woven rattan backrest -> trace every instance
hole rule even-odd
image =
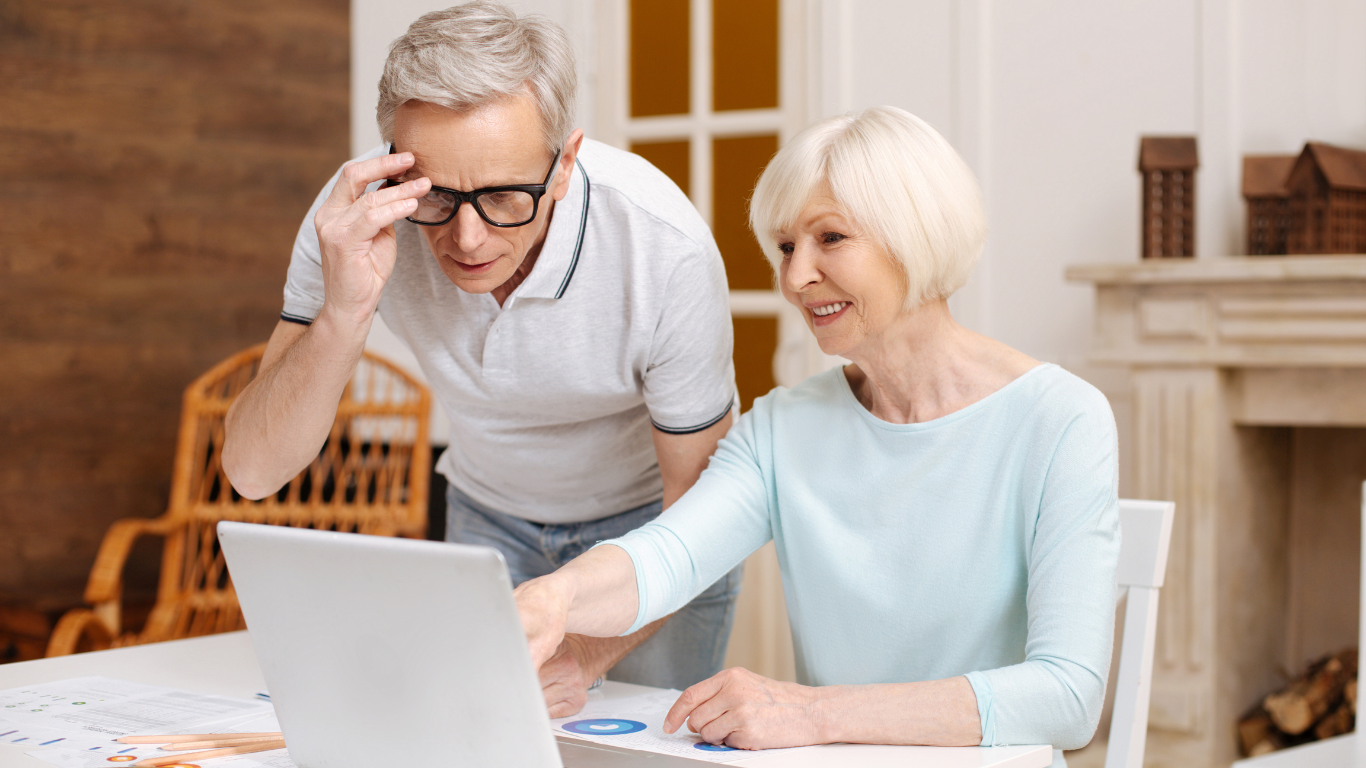
[[[231,403],[256,374],[265,345],[259,345],[225,360],[191,384],[185,393],[168,516],[184,520],[183,534],[169,538],[163,556],[161,595],[183,603],[174,628],[165,628],[175,636],[189,636],[237,628],[241,623],[214,530],[218,521],[229,520],[387,535],[424,536],[431,447],[427,435],[431,396],[425,387],[393,364],[366,352],[341,399],[333,428],[317,458],[298,476],[278,492],[258,501],[246,500],[233,490],[221,466],[225,416]]]

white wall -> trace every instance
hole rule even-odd
[[[991,232],[982,264],[952,305],[961,322],[1041,359],[1059,363],[1097,384],[1111,397],[1123,430],[1128,410],[1127,382],[1121,371],[1094,368],[1087,363],[1093,301],[1089,285],[1068,285],[1061,275],[1070,264],[1137,260],[1139,247],[1139,179],[1135,168],[1140,134],[1185,134],[1199,137],[1198,257],[1241,253],[1244,209],[1239,192],[1242,153],[1296,152],[1308,138],[1366,147],[1366,0],[1148,0],[1142,3],[1097,3],[1090,0],[814,0],[827,26],[819,36],[824,78],[816,111],[827,114],[879,104],[895,104],[921,116],[945,134],[975,170],[984,189]]]
[[[375,119],[375,107],[378,96],[377,83],[382,73],[390,42],[403,34],[411,23],[425,13],[458,4],[453,0],[351,0],[351,144],[353,155],[360,155],[381,142]],[[594,27],[592,14],[585,12],[591,5],[589,0],[516,0],[508,3],[521,14],[540,13],[560,24],[569,35],[579,60],[579,126],[591,135],[594,110]],[[367,342],[367,348],[392,360],[425,381],[414,357],[405,344],[377,317]],[[449,423],[440,405],[433,403],[432,435],[433,443],[446,444],[449,439]]]

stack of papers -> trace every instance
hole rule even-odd
[[[0,742],[35,748],[26,754],[62,768],[107,768],[148,758],[171,756],[156,745],[129,745],[113,741],[119,737],[140,734],[265,732],[280,730],[270,703],[201,694],[98,677],[88,677],[0,691]],[[284,749],[221,760],[221,764],[241,768],[295,768]]]

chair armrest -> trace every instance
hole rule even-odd
[[[89,635],[94,646],[88,650],[102,650],[110,647],[113,638],[109,630],[94,612],[88,609],[78,608],[65,613],[57,624],[48,643],[46,657],[70,655],[76,652],[82,637]]]
[[[84,595],[86,602],[92,605],[120,600],[122,589],[122,573],[133,544],[142,534],[165,536],[184,524],[179,521],[162,517],[153,519],[141,518],[128,518],[119,520],[112,524],[102,541]]]

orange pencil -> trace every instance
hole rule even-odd
[[[243,745],[155,758],[145,759],[134,764],[136,768],[146,767],[150,768],[200,760],[246,754],[263,751],[285,748],[285,743],[283,739],[267,741],[247,743]]]
[[[280,739],[280,734],[242,738],[230,738],[228,734],[223,734],[224,738],[203,740],[204,741],[168,743],[159,748],[164,751],[179,751],[211,749]]]
[[[222,733],[200,734],[148,735],[127,736],[116,739],[117,742],[129,744],[165,744],[230,738],[234,739],[264,737],[282,738],[282,734],[278,732],[259,732],[257,733]]]

